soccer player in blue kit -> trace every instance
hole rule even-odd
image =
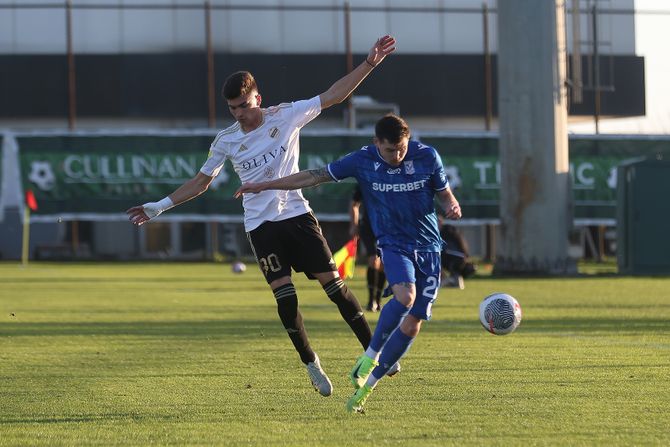
[[[359,182],[368,211],[371,224],[376,237],[378,250],[385,268],[388,282],[394,295],[382,310],[369,347],[357,360],[349,376],[356,390],[347,403],[348,412],[363,412],[363,406],[381,378],[407,352],[420,330],[423,321],[431,319],[431,309],[439,291],[441,269],[440,256],[442,245],[434,203],[435,196],[449,219],[460,219],[462,214],[459,203],[450,188],[441,159],[435,149],[410,139],[410,129],[402,118],[391,114],[383,117],[376,124],[373,145],[366,146],[335,161],[323,168],[304,171],[268,182],[243,184],[235,193],[236,198],[245,193],[256,193],[270,189],[290,190],[313,186],[330,181],[339,181],[352,176]]]

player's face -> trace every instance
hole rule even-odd
[[[261,97],[257,91],[253,91],[248,94],[240,96],[234,99],[227,100],[228,107],[235,120],[239,122],[243,130],[248,131],[254,129],[260,125],[262,118],[262,113],[260,109]]]
[[[399,143],[389,143],[386,139],[380,140],[376,138],[374,140],[375,145],[378,147],[381,157],[389,164],[393,166],[399,166],[407,154],[409,138],[403,137]]]

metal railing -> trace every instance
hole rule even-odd
[[[345,65],[347,73],[353,69],[351,18],[353,14],[364,13],[398,13],[465,14],[480,15],[482,19],[482,52],[484,56],[484,71],[485,113],[484,118],[486,131],[491,129],[493,117],[493,95],[490,41],[490,17],[497,14],[497,8],[489,7],[485,0],[480,7],[452,7],[386,6],[382,7],[353,5],[347,0],[338,5],[265,5],[243,4],[219,4],[206,0],[201,3],[139,3],[130,4],[108,3],[79,3],[73,0],[67,0],[59,2],[19,3],[0,3],[0,10],[63,10],[65,14],[65,31],[67,70],[68,126],[71,130],[75,129],[77,120],[76,57],[73,47],[73,10],[100,10],[117,11],[121,10],[146,11],[201,11],[205,31],[203,42],[206,54],[207,80],[207,114],[209,127],[216,128],[216,90],[215,86],[214,49],[212,41],[212,11],[269,11],[292,12],[326,12],[342,14],[345,55]],[[589,62],[592,80],[586,88],[595,90],[594,117],[597,129],[600,106],[600,92],[608,86],[600,85],[597,25],[599,15],[661,15],[670,16],[670,10],[640,10],[616,8],[600,9],[595,5],[583,8],[579,7],[579,0],[573,0],[572,4],[577,6],[576,10],[566,8],[566,14],[574,20],[581,15],[591,24]],[[582,88],[581,75],[578,79],[572,79],[573,98],[580,98],[578,89]],[[351,102],[349,100],[347,117],[351,121]],[[573,42],[573,47],[581,45],[583,42]],[[349,122],[347,127],[352,127],[353,123]]]
[[[204,45],[206,50],[207,70],[207,93],[208,125],[212,128],[216,127],[216,104],[214,58],[214,51],[212,41],[212,11],[250,11],[333,12],[342,14],[344,27],[345,64],[347,72],[353,70],[353,58],[351,40],[351,14],[373,12],[455,14],[473,14],[482,16],[482,39],[484,43],[482,50],[485,56],[485,84],[483,88],[486,92],[486,129],[490,131],[493,112],[491,65],[491,56],[489,48],[489,14],[496,14],[496,8],[491,8],[484,2],[481,7],[432,7],[396,6],[376,7],[351,5],[349,1],[345,1],[340,5],[264,5],[242,4],[214,4],[209,0],[205,0],[200,4],[186,3],[141,3],[129,4],[107,3],[78,3],[72,0],[61,2],[48,2],[25,4],[0,4],[0,9],[36,10],[55,9],[63,10],[65,14],[65,30],[67,70],[68,126],[70,130],[76,129],[77,113],[76,68],[75,53],[73,49],[73,22],[72,15],[74,10],[105,10],[116,11],[120,10],[175,11],[202,11],[205,30]],[[348,101],[348,121],[353,115],[351,101]],[[347,127],[352,127],[355,123],[349,122]]]

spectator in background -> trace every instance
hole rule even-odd
[[[476,267],[473,263],[469,261],[469,250],[467,242],[462,234],[456,226],[442,223],[441,225],[440,234],[446,244],[441,253],[441,266],[448,274],[443,276],[441,283],[441,287],[450,287],[464,289],[465,287],[464,279],[473,275],[476,271]]]

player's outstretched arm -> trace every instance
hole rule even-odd
[[[320,95],[321,105],[323,110],[335,104],[340,103],[346,99],[370,73],[387,55],[392,53],[396,49],[395,45],[396,41],[392,36],[386,35],[377,40],[370,50],[364,62],[363,62],[348,74],[334,83],[329,89]]]
[[[328,172],[329,171],[325,168],[302,171],[288,176],[265,182],[253,183],[243,183],[234,194],[234,198],[239,198],[245,193],[258,193],[267,190],[291,190],[304,188],[318,185],[325,182],[334,181]]]
[[[213,179],[214,178],[199,172],[196,176],[186,182],[178,188],[171,194],[157,202],[150,202],[130,208],[126,212],[131,222],[137,226],[141,225],[171,208],[196,197],[207,190]]]
[[[443,209],[447,218],[450,219],[457,220],[461,218],[462,214],[459,202],[458,201],[449,187],[445,188],[447,189],[438,192],[437,195],[440,205]]]

